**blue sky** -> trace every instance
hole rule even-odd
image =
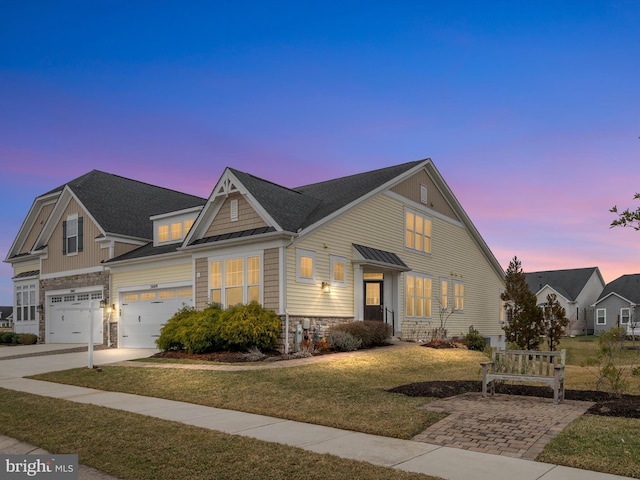
[[[0,176],[3,188],[0,213],[0,257],[5,257],[35,197],[94,168],[206,197],[227,165],[290,187],[428,157],[439,169],[502,265],[517,254],[527,271],[598,266],[608,282],[624,273],[640,273],[640,232],[610,228],[612,205],[636,207],[632,195],[640,189],[640,3],[635,1],[527,2],[408,2],[247,2],[2,2],[0,6]],[[0,264],[0,305],[12,304],[11,267]]]

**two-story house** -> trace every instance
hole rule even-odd
[[[276,312],[283,321],[282,346],[286,351],[294,344],[293,334],[301,326],[325,330],[336,323],[368,319],[389,322],[396,335],[407,337],[440,325],[440,318],[448,317],[446,328],[452,336],[467,333],[470,324],[495,342],[502,341],[500,292],[504,287],[504,272],[431,160],[427,159],[294,188],[288,188],[227,167],[206,201],[191,197],[185,205],[155,210],[146,217],[153,236],[135,246],[99,261],[100,272],[108,276],[109,286],[103,289],[106,308],[102,309],[103,341],[122,347],[153,347],[163,323],[184,304],[202,308],[213,302],[228,306],[255,301]],[[61,287],[46,295],[46,311],[41,321],[45,341],[57,341],[60,324],[53,313],[71,292]],[[7,258],[15,263],[20,251]]]

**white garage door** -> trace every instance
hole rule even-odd
[[[126,348],[157,348],[155,341],[159,337],[162,326],[179,310],[186,306],[193,306],[191,287],[176,288],[124,293],[121,297],[122,315],[120,327],[121,342],[120,346]]]
[[[103,332],[102,311],[99,304],[102,297],[102,292],[92,292],[88,293],[74,294],[48,297],[47,314],[48,343],[88,343],[90,331],[90,321],[93,321],[93,343],[103,344]]]

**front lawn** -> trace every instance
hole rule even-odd
[[[122,411],[33,395],[0,388],[3,406],[0,410],[0,433],[19,439],[58,454],[78,454],[79,462],[106,472],[116,477],[131,480],[211,480],[245,480],[249,479],[272,480],[290,479],[319,480],[437,480],[429,476],[409,473],[328,455],[317,454],[291,447],[223,433]]]
[[[407,439],[412,437],[440,419],[441,415],[416,409],[430,398],[417,398],[386,392],[391,388],[412,383],[439,380],[480,380],[480,363],[487,358],[482,353],[456,349],[432,349],[413,344],[400,349],[375,349],[351,358],[307,366],[253,371],[203,371],[188,369],[133,368],[120,366],[104,367],[101,374],[85,368],[39,375],[33,378],[106,390],[127,392],[267,415],[357,431]],[[640,441],[634,432],[640,432],[640,420],[587,416],[575,422],[548,445],[539,459],[563,465],[639,477],[640,456],[623,454],[627,449],[638,451]],[[595,352],[598,344],[592,341],[582,342],[578,339],[563,339],[560,346],[569,350],[569,364],[567,368],[567,389],[594,390],[595,373],[575,363],[579,358],[592,355],[583,351],[571,357],[572,343],[586,343],[579,346]],[[640,382],[634,376],[629,393],[640,393]],[[610,441],[600,441],[601,429],[607,430]]]

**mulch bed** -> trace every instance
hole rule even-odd
[[[256,360],[251,360],[247,354],[242,352],[229,352],[225,351],[200,354],[190,354],[182,350],[171,350],[167,351],[159,352],[151,356],[151,358],[182,359],[228,363],[235,363],[255,361]],[[262,352],[267,356],[279,356],[280,352]]]
[[[594,402],[596,403],[586,412],[595,415],[634,418],[640,418],[640,396],[626,395],[616,398],[605,392],[600,391],[574,390],[565,390],[565,399]],[[470,392],[482,392],[482,381],[433,381],[414,383],[397,387],[387,391],[394,393],[399,393],[413,397],[421,397],[444,398]],[[495,388],[496,393],[539,397],[546,398],[553,398],[553,390],[547,387],[513,384],[497,383]]]

